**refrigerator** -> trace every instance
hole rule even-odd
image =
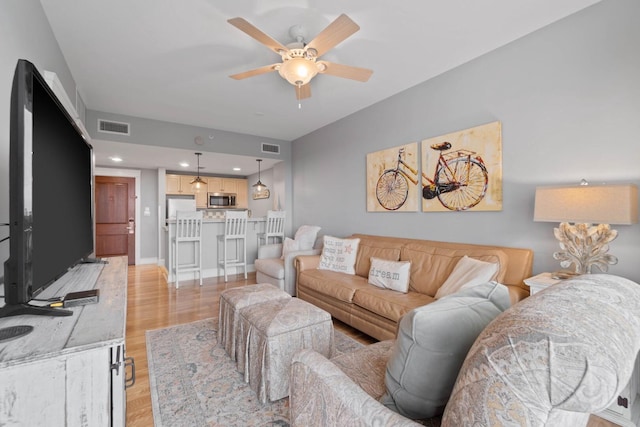
[[[196,211],[196,204],[195,195],[173,195],[171,196],[167,196],[167,205],[166,209],[167,219],[176,219],[176,211]]]

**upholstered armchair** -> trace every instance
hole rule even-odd
[[[256,277],[257,283],[270,283],[278,287],[294,297],[296,293],[296,273],[294,263],[296,257],[302,255],[317,255],[321,253],[322,241],[322,237],[317,237],[320,227],[309,225],[303,225],[298,228],[293,239],[289,238],[285,238],[283,244],[269,244],[258,247],[258,256],[255,261]]]
[[[288,252],[282,258],[283,252],[283,244],[273,244],[263,245],[258,248],[258,257],[255,261],[256,277],[257,283],[270,283],[278,287],[293,296],[295,296],[295,286],[296,274],[294,264],[295,257],[299,255],[316,255],[321,253],[321,249],[301,250],[296,250]]]
[[[551,287],[519,303],[502,313],[482,331],[467,354],[441,419],[437,417],[422,422],[427,425],[464,426],[526,425],[531,426],[586,426],[590,414],[605,410],[629,382],[640,346],[640,285],[618,276],[593,274],[579,277]],[[387,408],[380,401],[386,392],[385,367],[393,352],[393,340],[365,347],[351,354],[328,360],[310,350],[300,350],[292,362],[290,388],[291,426],[315,425],[340,426],[421,425]]]

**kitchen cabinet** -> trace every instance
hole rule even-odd
[[[236,185],[237,183],[237,192],[236,190],[237,198],[236,200],[238,208],[244,208],[244,209],[248,208],[248,179],[238,179]]]
[[[167,174],[166,177],[166,194],[181,194],[180,175],[173,175]]]
[[[208,182],[209,192],[233,193],[237,193],[237,179],[230,178],[212,177],[207,177]]]
[[[197,208],[207,208],[207,192],[233,193],[237,195],[237,208],[248,208],[248,180],[239,178],[213,177],[201,177],[207,184],[197,192],[190,182],[196,177],[192,175],[188,175],[166,174],[166,194],[173,195],[194,195]]]
[[[195,197],[197,208],[207,208],[207,195],[208,187],[205,183],[200,190],[196,190],[191,183],[195,177],[191,175],[184,175],[166,174],[166,194],[173,195],[194,195]],[[207,181],[206,177],[201,177],[206,183]]]

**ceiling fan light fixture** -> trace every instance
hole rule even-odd
[[[301,86],[307,84],[318,72],[315,61],[311,59],[307,59],[300,57],[293,57],[293,58],[286,60],[278,69],[279,74],[291,84],[295,86]]]

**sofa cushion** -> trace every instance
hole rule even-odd
[[[457,263],[448,278],[438,290],[435,296],[436,300],[459,291],[462,289],[485,283],[496,278],[498,271],[498,264],[489,262],[480,261],[465,255]]]
[[[266,259],[256,259],[254,264],[256,270],[271,277],[275,279],[284,279],[284,260],[280,258],[268,258]]]
[[[327,270],[312,269],[310,270],[305,270],[303,274],[299,277],[300,283],[299,285],[344,302],[351,303],[355,294],[356,290],[373,286],[367,284],[367,279],[359,276],[345,274]]]
[[[459,259],[466,255],[472,258],[487,262],[499,263],[499,270],[495,280],[500,282],[504,279],[508,262],[508,257],[503,251],[496,249],[472,248],[454,249],[438,247],[425,243],[410,243],[403,247],[400,260],[411,262],[410,289],[414,291],[434,296],[453,270]]]
[[[426,306],[415,309],[402,318],[394,348],[388,363],[385,379],[387,392],[380,401],[391,409],[409,418],[420,419],[432,417],[442,413],[449,398],[459,371],[469,349],[479,334],[493,319],[510,306],[510,300],[507,288],[503,285],[493,282],[466,289],[438,300]]]
[[[400,259],[401,249],[404,243],[396,242],[390,242],[383,239],[372,239],[362,238],[359,243],[355,269],[356,274],[363,277],[368,277],[370,266],[370,259],[373,257],[393,261],[397,261]]]
[[[386,391],[384,382],[384,378],[387,362],[393,348],[393,340],[386,340],[362,347],[353,351],[340,354],[332,358],[331,362],[339,368],[355,383],[374,399],[379,400]]]
[[[401,317],[408,312],[417,307],[432,303],[434,299],[433,297],[415,292],[401,293],[386,289],[382,289],[369,285],[366,287],[357,289],[353,298],[353,303],[376,314],[395,322],[399,322]]]
[[[323,248],[318,268],[352,275],[355,274],[355,263],[357,254],[359,239],[343,239],[330,236],[324,236]]]

